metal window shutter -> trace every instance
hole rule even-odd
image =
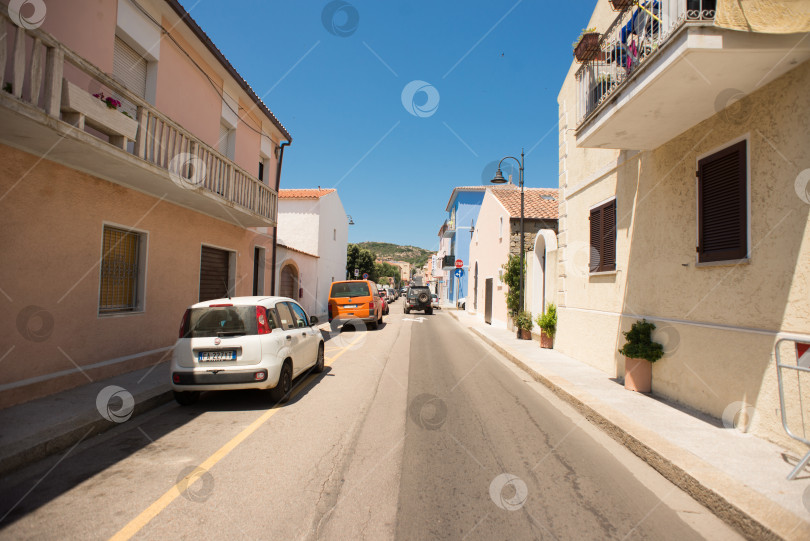
[[[203,245],[201,253],[199,299],[200,302],[213,299],[221,298],[227,296],[229,280],[229,252],[204,246]]]
[[[218,143],[218,149],[221,154],[227,156],[228,154],[228,142],[230,130],[226,125],[220,124],[219,136]]]
[[[129,90],[140,97],[145,99],[146,89],[147,63],[145,59],[131,47],[118,37],[116,37],[114,47],[114,56],[113,75]]]
[[[591,272],[595,272],[599,270],[600,264],[600,256],[602,252],[601,239],[600,230],[601,232],[601,208],[591,209],[589,218],[590,222],[590,247],[589,270]]]
[[[616,200],[602,207],[602,253],[600,271],[610,271],[615,270],[616,266]]]
[[[746,192],[746,142],[743,141],[699,161],[698,167],[699,231],[698,252],[700,262],[709,262],[741,259],[747,257],[747,215]]]
[[[100,303],[99,308],[100,312],[123,311],[137,309],[137,292],[139,272],[138,262],[139,244],[140,236],[135,233],[108,227],[104,227],[103,236],[100,287]]]

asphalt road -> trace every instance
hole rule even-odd
[[[263,392],[206,393],[192,408],[169,404],[129,421],[103,435],[83,441],[73,449],[0,479],[0,539],[616,539],[740,539],[733,530],[461,327],[446,313],[403,315],[400,303],[395,303],[381,330],[337,333],[327,343],[327,371],[300,380],[293,400],[275,409]]]

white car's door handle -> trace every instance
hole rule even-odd
[[[290,340],[293,338],[289,335],[287,335],[286,338],[286,340]]]

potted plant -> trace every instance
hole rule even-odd
[[[574,51],[574,55],[577,61],[584,62],[592,60],[600,51],[599,43],[600,39],[600,34],[596,32],[596,28],[588,28],[583,29],[577,41],[572,44]]]
[[[538,316],[536,321],[538,326],[541,330],[541,348],[552,349],[553,347],[553,341],[556,331],[557,316],[556,311],[556,306],[551,302],[543,315]]]
[[[524,340],[531,340],[531,330],[533,326],[532,316],[531,312],[521,311],[514,318],[514,322],[517,329],[517,338]]]
[[[634,391],[647,393],[651,392],[651,365],[663,356],[663,345],[652,341],[652,331],[657,327],[653,324],[644,320],[634,322],[629,332],[623,332],[626,342],[619,352],[626,357],[625,368],[625,388]]]

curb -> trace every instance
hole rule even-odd
[[[51,427],[44,431],[0,449],[0,475],[5,475],[48,457],[66,450],[91,436],[97,435],[121,424],[106,420],[94,409],[59,425]],[[174,396],[168,384],[154,392],[145,393],[145,397],[141,399],[136,396],[136,402],[130,419],[151,410],[172,400]]]
[[[636,424],[629,418],[584,393],[575,394],[563,387],[571,386],[570,382],[560,377],[547,377],[525,364],[513,353],[477,329],[464,325],[455,314],[450,314],[474,335],[493,348],[527,373],[536,381],[547,387],[553,394],[573,407],[589,421],[651,466],[668,480],[707,508],[719,518],[750,539],[806,539],[810,534],[810,525],[802,519],[739,482],[734,480],[696,456],[664,439],[653,432]],[[715,488],[709,487],[708,480],[712,480]]]

